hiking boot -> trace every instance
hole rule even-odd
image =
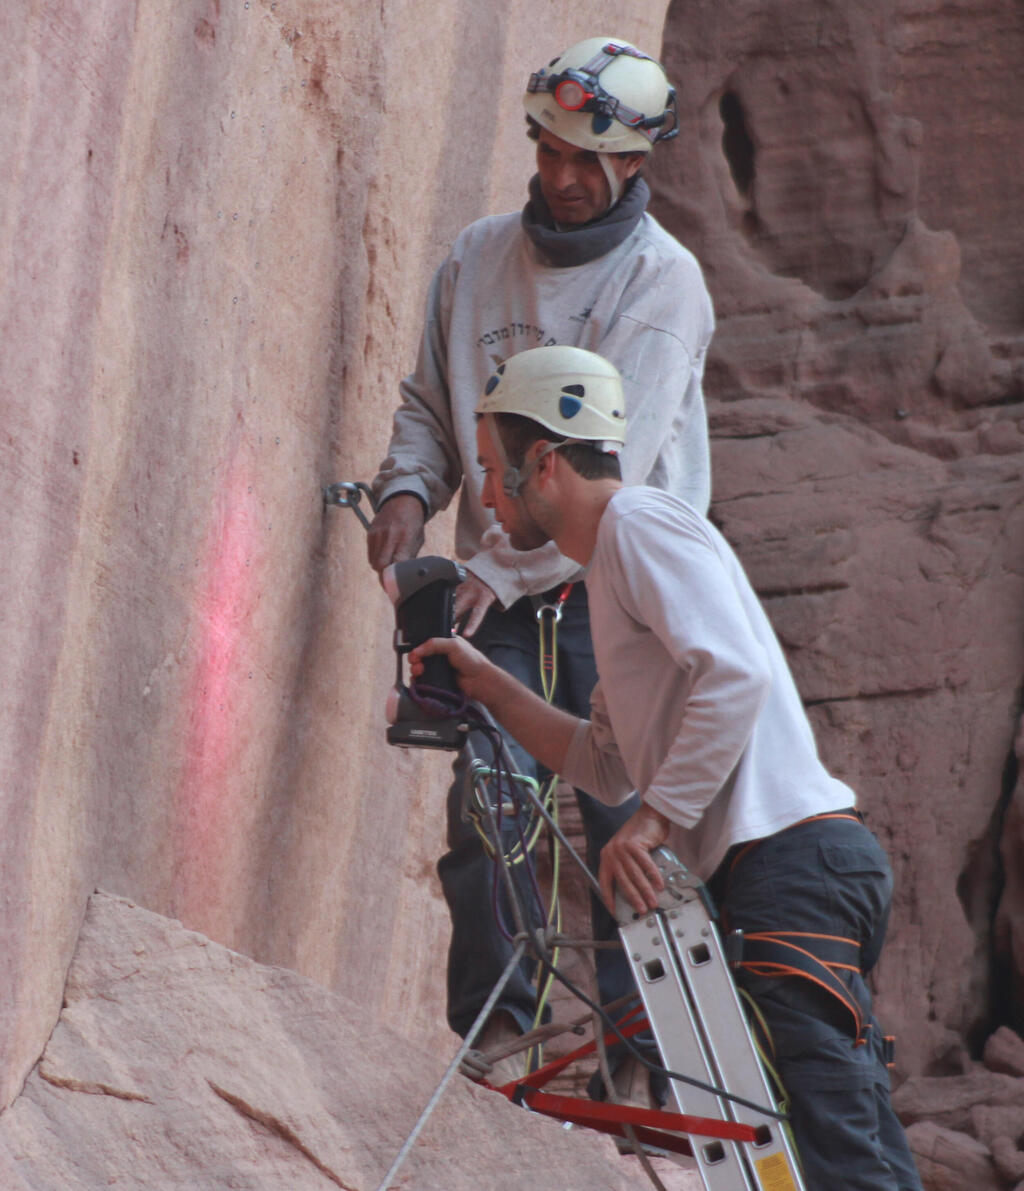
[[[501,1055],[501,1051],[508,1048],[509,1044],[517,1042],[522,1032],[509,1013],[500,1012],[491,1017],[476,1041],[475,1047],[467,1055],[462,1064],[462,1072],[478,1082],[483,1078],[494,1087],[500,1087],[523,1076],[525,1072],[525,1051],[509,1055]],[[490,1057],[497,1051],[496,1057]]]
[[[630,1056],[623,1060],[612,1077],[617,1101],[626,1106],[647,1109],[659,1109],[661,1105],[651,1086],[651,1071],[634,1057]]]

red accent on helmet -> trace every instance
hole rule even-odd
[[[555,99],[564,110],[571,111],[577,111],[583,108],[585,104],[594,98],[593,92],[588,91],[581,83],[573,79],[565,79],[555,87]]]

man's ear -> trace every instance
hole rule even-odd
[[[625,176],[627,180],[635,176],[643,166],[647,158],[647,154],[640,152],[636,152],[629,155],[626,160],[627,168]]]
[[[546,477],[550,475],[554,469],[557,452],[557,445],[544,440],[539,440],[531,445],[528,454],[528,459],[533,470]]]

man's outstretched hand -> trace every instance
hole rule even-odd
[[[400,493],[385,501],[371,523],[367,539],[368,560],[372,568],[379,574],[390,564],[415,557],[423,545],[424,539],[425,509],[419,498],[409,493]]]
[[[490,708],[516,739],[553,772],[559,772],[578,720],[547,704],[490,661],[463,637],[429,639],[408,654],[411,677],[418,678],[423,672],[423,658],[434,655],[446,655],[457,675],[459,687],[468,697]],[[657,908],[659,894],[664,888],[663,878],[650,853],[667,840],[671,820],[652,807],[644,804],[602,848],[599,876],[602,896],[614,915],[616,888],[621,892],[638,915]]]
[[[467,570],[467,579],[456,588],[454,610],[456,624],[460,623],[464,616],[468,617],[465,625],[461,632],[465,637],[472,637],[480,626],[487,611],[497,598],[489,586],[471,572]]]
[[[666,841],[671,820],[645,803],[603,847],[601,854],[599,881],[605,902],[615,914],[615,888],[619,890],[638,914],[655,909],[658,903],[658,895],[664,888],[663,879],[650,853]]]

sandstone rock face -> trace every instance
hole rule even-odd
[[[379,1185],[445,1070],[445,1060],[410,1042],[397,1030],[370,1022],[362,1005],[335,995],[285,969],[265,967],[115,896],[93,896],[68,978],[65,1007],[52,1037],[17,1102],[0,1117],[0,1179],[6,1191],[91,1191],[114,1184],[151,1190],[191,1187],[279,1191],[283,1188],[371,1191]],[[523,1187],[525,1170],[538,1191],[577,1187],[623,1191],[650,1185],[635,1163],[621,1160],[609,1139],[588,1131],[566,1131],[554,1122],[512,1106],[502,1097],[459,1076],[452,1081],[391,1186],[424,1191],[480,1186],[507,1191]]]
[[[1024,718],[1019,722],[1014,748],[1014,763],[1007,766],[1007,785],[1016,775],[999,838],[999,856],[1004,884],[994,924],[994,938],[995,970],[1007,1015],[1019,1029],[1020,1008],[1024,1001],[1024,868],[1021,862],[1024,851],[1024,725]],[[1019,1070],[1024,1061],[1020,1052],[1011,1051],[997,1032],[989,1041],[1006,1063]]]
[[[322,507],[321,487],[340,479],[369,479],[384,452],[399,378],[413,365],[426,282],[455,233],[473,217],[522,205],[532,160],[519,105],[524,78],[541,61],[605,18],[595,0],[562,9],[523,0],[483,17],[477,3],[441,0],[425,22],[422,4],[311,0],[161,0],[141,7],[108,0],[82,5],[14,0],[0,11],[0,142],[3,146],[0,257],[2,575],[0,929],[0,1107],[14,1096],[53,1028],[87,893],[99,884],[261,960],[298,969],[425,1042],[451,1046],[442,1011],[447,918],[432,867],[442,848],[445,762],[386,749],[382,706],[393,675],[391,608],[366,565],[362,530],[352,513]],[[621,32],[643,44],[658,45],[665,4],[634,4]],[[447,553],[451,536],[442,520],[431,546]]]
[[[777,2],[733,6],[672,3],[666,22],[665,61],[680,85],[681,137],[653,163],[657,214],[704,263],[720,321],[707,371],[714,442],[714,516],[737,547],[786,646],[828,764],[851,785],[893,860],[897,887],[890,939],[877,973],[880,1012],[899,1038],[898,1072],[959,1071],[965,1044],[975,1049],[998,1024],[1022,1025],[1020,942],[1022,847],[1014,746],[1024,665],[1024,237],[1009,211],[1022,159],[1024,12],[1013,2],[968,3],[955,10],[927,4],[856,5]],[[960,86],[968,76],[984,80],[980,93]]]

